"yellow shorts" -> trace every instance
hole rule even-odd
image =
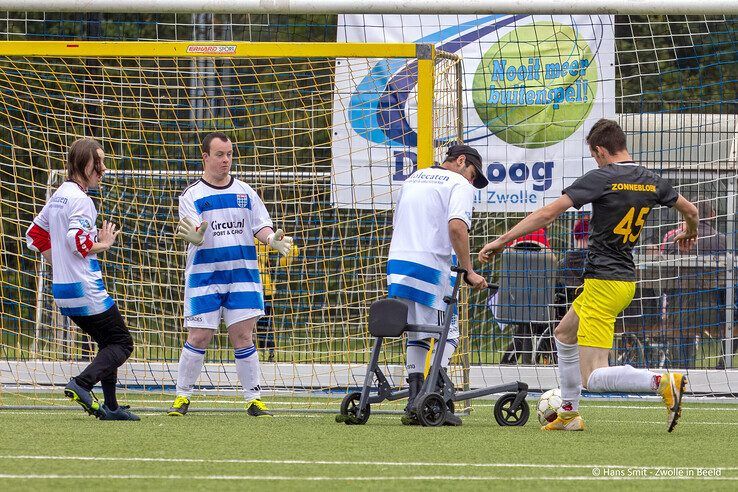
[[[574,301],[572,306],[579,318],[579,324],[577,337],[579,346],[586,346],[610,349],[613,345],[615,319],[631,302],[635,292],[635,282],[610,280],[592,279],[584,279],[584,287],[582,292]]]

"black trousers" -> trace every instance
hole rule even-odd
[[[501,360],[500,364],[517,364],[520,358],[520,363],[525,364],[533,364],[533,335],[539,336],[543,335],[548,325],[543,323],[516,323],[512,324],[513,330],[513,339],[509,344]],[[542,363],[546,360],[556,363],[556,350],[551,331],[548,336],[537,340],[536,351],[536,358],[535,362]]]
[[[257,321],[257,338],[259,341],[260,348],[264,348],[272,350],[275,348],[274,333],[271,322],[271,300],[265,296],[265,300],[264,307],[265,315]]]
[[[90,336],[98,345],[98,353],[84,371],[74,379],[84,388],[90,391],[97,382],[101,382],[105,385],[115,385],[117,378],[117,370],[128,358],[133,350],[133,340],[116,305],[113,305],[110,309],[100,314],[89,316],[74,316],[70,317],[79,328]]]

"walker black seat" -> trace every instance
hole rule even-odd
[[[376,337],[400,337],[405,330],[408,314],[408,306],[400,300],[394,299],[383,299],[374,302],[370,307],[369,314],[369,332]]]

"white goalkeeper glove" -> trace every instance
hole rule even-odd
[[[188,217],[184,217],[179,222],[176,231],[176,236],[187,241],[196,246],[202,245],[204,241],[204,235],[209,225],[207,221],[203,221],[199,226],[194,220]]]
[[[267,236],[267,242],[272,248],[276,250],[285,257],[289,255],[292,249],[293,244],[293,240],[291,236],[286,236],[282,229],[278,229],[272,233]]]
[[[288,255],[285,256],[279,259],[279,265],[283,267],[287,267],[291,266],[295,258],[299,257],[299,248],[293,243]]]

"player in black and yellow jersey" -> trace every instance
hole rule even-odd
[[[482,248],[478,259],[485,264],[493,255],[501,252],[510,240],[551,224],[557,217],[571,207],[579,208],[588,203],[592,204],[589,245],[584,278],[584,288],[555,330],[563,408],[556,420],[543,427],[547,430],[584,430],[584,423],[578,412],[578,404],[582,385],[592,392],[658,392],[666,403],[668,431],[672,431],[681,413],[681,400],[687,381],[683,374],[676,373],[658,374],[645,369],[636,369],[629,365],[608,367],[608,354],[613,345],[615,317],[629,305],[634,295],[636,276],[632,252],[652,207],[660,205],[676,208],[683,216],[686,226],[673,240],[685,246],[691,244],[697,236],[698,212],[695,206],[675,191],[667,181],[634,162],[626,147],[626,137],[620,126],[614,121],[601,119],[592,128],[587,137],[587,143],[599,169],[590,171],[563,190],[562,196],[550,204],[533,212],[510,230]]]

